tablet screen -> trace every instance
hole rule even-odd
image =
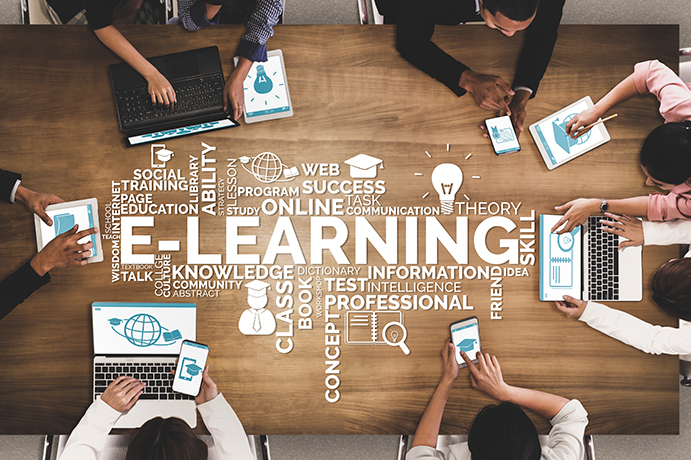
[[[41,220],[41,230],[40,235],[42,244],[41,249],[57,236],[73,228],[76,223],[79,231],[85,230],[94,227],[94,210],[91,204],[86,204],[73,207],[65,207],[57,209],[47,209],[46,212],[53,221],[53,226],[48,226]],[[96,257],[99,255],[96,243],[96,236],[93,234],[80,240],[79,244],[85,244],[90,240],[93,244],[91,257]]]
[[[268,62],[255,62],[252,66],[243,84],[246,118],[251,118],[275,113],[286,112],[290,111],[290,104],[286,88],[286,84],[280,55],[268,55]]]
[[[565,126],[574,116],[589,108],[588,99],[583,99],[574,104],[544,119],[535,126],[535,130],[543,145],[546,153],[553,165],[560,164],[571,158],[579,155],[601,144],[605,139],[602,133],[602,125],[592,129],[587,133],[577,139],[573,139],[566,135]]]

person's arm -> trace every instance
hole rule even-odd
[[[202,417],[207,428],[213,437],[217,452],[216,458],[220,460],[255,460],[251,452],[246,434],[239,419],[222,394],[218,392],[217,387],[209,375],[207,366],[202,375],[202,387],[199,394],[196,398],[197,408]]]
[[[176,99],[175,91],[172,86],[164,76],[147,60],[140,54],[120,32],[113,24],[94,30],[94,32],[101,41],[101,42],[143,76],[148,81],[148,91],[154,104],[163,104],[167,106],[175,105]]]
[[[660,113],[666,122],[679,122],[688,120],[691,113],[691,87],[680,79],[670,68],[656,60],[636,64],[633,75],[637,91],[643,94],[653,94],[660,101]]]
[[[508,401],[528,409],[549,420],[556,416],[570,400],[560,396],[540,391],[508,385],[504,382],[499,363],[496,357],[488,354],[477,353],[479,370],[465,353],[461,351],[461,355],[469,367],[472,386],[503,402]]]
[[[0,321],[9,314],[14,308],[20,304],[34,292],[46,284],[50,281],[50,275],[47,273],[42,276],[38,275],[32,267],[29,261],[15,272],[0,282]]]
[[[659,245],[663,246],[675,244],[687,244],[691,243],[691,221],[687,220],[678,220],[667,222],[641,222],[645,245]]]
[[[21,182],[21,175],[13,172],[0,169],[0,199],[5,202],[10,204],[14,203],[16,196],[16,192]]]
[[[614,106],[639,93],[634,82],[634,74],[632,74],[618,84],[592,107],[576,115],[566,124],[565,129],[566,133],[575,139],[591,130],[589,129],[578,131],[579,128],[583,127],[595,122]]]
[[[602,202],[600,198],[592,198],[590,199],[580,198],[566,203],[560,206],[554,207],[557,212],[565,212],[564,216],[552,227],[551,232],[564,233],[572,231],[573,229],[582,224],[592,215],[600,214],[600,209]],[[614,200],[607,200],[609,207],[609,213],[639,217],[646,216],[648,212],[648,196],[643,196]]]
[[[191,31],[197,31],[204,27],[217,24],[215,17],[222,5],[214,5],[207,3],[203,0],[179,0],[178,5],[178,16],[185,29]]]
[[[610,308],[602,304],[592,301],[588,302],[565,296],[564,302],[556,302],[557,308],[569,317],[579,319],[595,329],[626,344],[650,354],[668,354],[675,355],[691,353],[691,335],[685,334],[682,329],[671,327],[665,327],[650,324],[622,311]]]
[[[45,211],[46,207],[51,204],[61,203],[65,201],[55,195],[43,194],[32,191],[19,184],[16,191],[15,199],[23,203],[28,210],[38,215],[47,225],[52,226],[53,222],[52,220]]]
[[[453,343],[449,340],[442,351],[442,356],[444,369],[442,378],[419,423],[414,436],[413,447],[420,446],[436,447],[437,439],[445,406],[451,391],[459,373],[459,366],[456,360],[454,347]]]
[[[674,187],[667,194],[657,193],[653,193],[649,195],[647,214],[648,220],[653,221],[669,221],[677,219],[691,219],[691,187],[687,183],[683,183]]]
[[[266,44],[268,40],[273,34],[273,28],[278,22],[283,10],[283,0],[258,0],[247,24],[247,28],[236,51],[236,55],[240,57],[238,64],[229,77],[224,88],[224,111],[233,111],[233,118],[237,120],[241,116],[244,103],[243,83],[250,69],[253,62],[264,62],[268,60]]]
[[[130,409],[136,402],[141,394],[145,385],[136,379],[130,377],[120,376],[108,386],[101,397],[92,403],[83,417],[70,435],[60,459],[69,460],[76,459],[83,460],[98,459],[103,448],[108,434],[123,412]]]

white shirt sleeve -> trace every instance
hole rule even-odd
[[[643,221],[644,245],[660,245],[687,244],[691,243],[691,221],[685,220],[677,220],[665,222],[653,222]]]
[[[467,443],[454,444],[448,446],[449,451],[447,456],[444,452],[428,446],[418,446],[411,448],[406,456],[406,460],[470,460],[471,458]]]
[[[691,354],[691,330],[671,327],[665,327],[650,324],[622,311],[613,309],[596,302],[590,301],[579,320],[607,335],[645,352],[653,354],[669,354],[673,355],[686,354]]]
[[[70,435],[60,459],[71,460],[95,460],[99,458],[107,437],[113,426],[122,414],[104,402],[98,397],[87,410],[85,414]]]
[[[579,401],[574,399],[568,402],[550,422],[553,426],[549,434],[547,445],[542,446],[542,451],[541,460],[580,460],[585,458],[585,452],[584,437],[585,429],[588,423],[587,412]]]
[[[220,460],[256,460],[251,452],[246,434],[236,414],[220,392],[215,399],[197,406],[206,426],[213,437],[217,452],[217,458]]]
[[[21,183],[21,180],[16,180],[16,181],[12,190],[9,198],[11,203],[14,203],[15,201],[16,193],[18,188]]]

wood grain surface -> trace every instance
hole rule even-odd
[[[441,352],[451,322],[470,315],[479,316],[483,348],[499,357],[506,382],[580,399],[589,413],[590,434],[676,434],[678,430],[677,357],[647,355],[566,317],[549,304],[538,301],[538,264],[528,267],[530,277],[502,277],[502,320],[490,320],[490,280],[462,280],[462,289],[474,311],[405,311],[409,357],[396,347],[345,345],[343,310],[336,322],[340,334],[340,401],[331,404],[325,400],[325,321],[311,301],[313,330],[297,330],[298,311],[293,311],[295,348],[288,355],[276,352],[276,336],[243,337],[236,325],[246,306],[247,289],[222,290],[217,298],[166,299],[197,302],[197,337],[211,346],[210,373],[251,434],[412,434],[441,376]],[[340,164],[339,177],[297,177],[297,185],[307,179],[350,180],[344,160],[363,152],[384,160],[377,179],[385,180],[387,192],[380,199],[382,206],[439,206],[429,178],[437,163],[457,163],[466,175],[461,191],[473,202],[521,202],[519,216],[552,212],[553,207],[580,196],[622,198],[650,193],[637,159],[643,138],[662,121],[653,96],[635,97],[617,106],[618,118],[606,124],[612,141],[553,171],[548,172],[527,130],[521,137],[522,152],[497,158],[478,126],[493,115],[478,108],[470,95],[461,98],[402,59],[395,50],[393,26],[280,26],[269,42],[269,49],[282,49],[295,115],[290,118],[172,140],[165,143],[176,155],[167,167],[189,173],[188,155],[200,156],[202,141],[215,147],[219,178],[226,175],[227,159],[236,159],[238,186],[262,186],[241,168],[238,158],[273,151],[288,167],[317,162]],[[125,149],[118,126],[107,66],[120,61],[85,27],[0,26],[0,156],[0,167],[22,173],[25,187],[71,200],[97,196],[103,223],[113,181],[132,179],[133,169],[149,167],[149,145]],[[103,240],[105,263],[51,271],[51,281],[0,322],[0,434],[70,433],[90,403],[93,353],[90,306],[93,301],[159,301],[150,282],[111,282],[112,240]],[[537,95],[527,106],[526,126],[589,94],[596,102],[644,60],[657,59],[677,70],[678,26],[561,26],[556,48]],[[476,71],[498,75],[511,82],[524,35],[510,39],[484,26],[469,25],[462,27],[437,27],[433,41]],[[170,26],[126,26],[120,30],[145,57],[217,44],[226,76],[230,74],[232,57],[244,29],[222,25],[192,33]],[[3,205],[0,221],[0,277],[8,276],[36,252],[32,216],[20,205]],[[466,369],[462,370],[445,410],[442,433],[466,433],[477,411],[494,400],[471,388]],[[646,247],[643,252],[644,301],[614,305],[650,322],[670,326],[676,323],[650,301],[649,279],[659,265],[676,255],[677,248]],[[173,264],[185,264],[187,230],[185,215],[157,216],[154,229],[139,228],[134,233],[152,235],[152,247],[136,248],[138,253],[154,252],[157,240],[181,240],[181,252],[172,254]],[[226,256],[225,217],[200,214],[200,250]],[[259,229],[244,228],[240,234],[257,236],[257,247],[245,246],[241,252],[247,255],[267,246],[278,217],[262,215]],[[309,217],[290,217],[309,267],[311,259]],[[355,264],[355,217],[342,216],[351,233],[343,247],[352,265],[365,273],[368,266]],[[487,266],[472,248],[472,232],[486,216],[469,215],[469,266]],[[154,202],[189,203],[186,193],[155,192]],[[489,249],[500,253],[499,239],[518,237],[496,229],[488,235]],[[380,267],[388,265],[370,243],[367,265]],[[424,265],[424,217],[418,217],[420,265]],[[381,236],[386,236],[384,216],[367,218]],[[440,249],[438,266],[458,266],[444,249]],[[454,238],[455,216],[437,216]],[[299,267],[289,255],[279,255],[274,265]],[[547,433],[550,423],[530,413],[541,433]],[[404,218],[398,217],[398,242],[405,241]],[[397,266],[405,266],[404,245],[399,243]],[[277,314],[275,279],[269,308]],[[246,206],[260,206],[264,198],[246,198]],[[326,251],[322,266],[339,266]]]

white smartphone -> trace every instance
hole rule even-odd
[[[509,115],[485,120],[485,125],[496,155],[504,155],[520,151],[521,148],[517,138]]]
[[[186,340],[182,343],[174,378],[172,389],[177,392],[192,396],[196,396],[199,394],[202,381],[202,374],[205,367],[209,352],[209,347],[203,344]]]
[[[468,366],[461,356],[459,351],[464,351],[471,359],[473,363],[478,363],[477,354],[481,352],[479,325],[478,318],[474,316],[454,322],[450,325],[451,337],[455,350],[456,359],[460,368]]]

